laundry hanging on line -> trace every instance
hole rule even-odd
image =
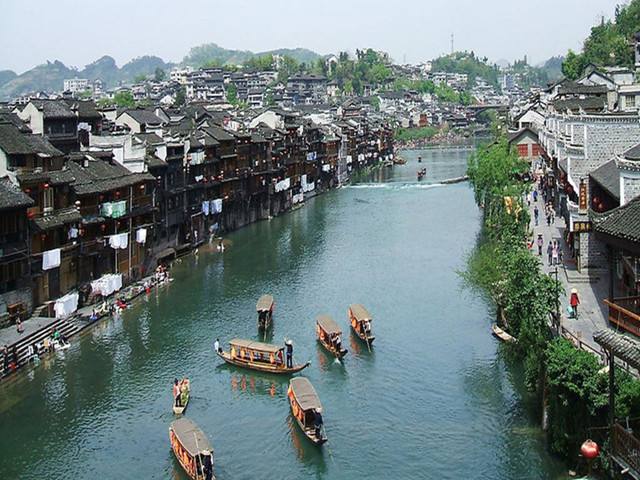
[[[42,257],[42,270],[48,270],[59,267],[61,262],[61,248],[55,249],[43,252]]]

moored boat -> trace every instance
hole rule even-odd
[[[362,341],[371,345],[376,337],[372,335],[371,326],[372,317],[364,306],[360,304],[351,304],[348,310],[348,315],[350,320],[351,328]]]
[[[256,305],[256,310],[258,314],[258,328],[266,330],[271,326],[275,304],[273,296],[267,294],[261,296],[258,301]]]
[[[319,315],[316,319],[316,332],[318,340],[327,350],[339,359],[341,359],[347,354],[348,350],[342,347],[342,331],[336,322],[329,315]]]
[[[266,343],[243,339],[234,339],[229,342],[230,348],[229,352],[223,351],[217,352],[218,356],[222,358],[225,362],[233,365],[258,371],[277,374],[291,374],[299,372],[311,364],[309,363],[294,365],[287,367],[285,360],[284,347]]]
[[[492,333],[501,340],[508,343],[516,343],[516,338],[511,335],[507,332],[501,328],[495,323],[493,323],[491,329],[492,327]]]
[[[327,438],[323,431],[322,406],[319,398],[313,386],[307,378],[303,377],[291,378],[287,394],[293,416],[306,437],[316,445],[321,445],[327,441]]]
[[[178,461],[191,480],[200,480],[215,479],[213,472],[213,450],[206,435],[201,431],[195,423],[186,417],[182,417],[172,422],[169,428],[169,434],[172,449]]]

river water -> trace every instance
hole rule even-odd
[[[0,479],[185,479],[169,448],[168,427],[171,420],[171,382],[175,376],[190,376],[193,394],[186,413],[209,435],[216,453],[216,474],[220,479],[301,478],[344,479],[536,479],[561,478],[562,467],[547,455],[532,407],[523,395],[520,371],[505,362],[499,345],[489,333],[492,311],[482,299],[463,288],[458,273],[475,243],[481,220],[468,184],[441,186],[437,181],[464,174],[468,151],[436,149],[422,152],[423,164],[416,163],[418,152],[405,152],[409,164],[382,171],[353,185],[310,200],[304,208],[228,235],[230,246],[223,254],[201,251],[197,257],[188,256],[173,268],[174,282],[139,301],[119,319],[106,320],[74,341],[71,349],[0,387]],[[281,343],[285,335],[294,339],[296,360],[313,362],[304,373],[313,383],[323,403],[328,442],[322,449],[309,444],[292,421],[286,396],[287,380],[222,365],[211,348],[216,335],[223,341],[234,337],[257,338],[254,304],[261,293],[272,293],[277,301],[272,342]],[[315,343],[314,318],[318,313],[331,314],[343,327],[349,353],[342,364],[337,363]],[[363,303],[374,316],[373,329],[377,338],[371,353],[349,333],[346,311],[350,303]],[[428,171],[425,183],[417,183],[414,173],[424,165]]]

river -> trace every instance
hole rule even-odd
[[[304,208],[248,227],[226,237],[231,244],[223,254],[207,251],[186,257],[171,270],[175,281],[139,301],[119,319],[106,320],[74,340],[70,349],[0,387],[0,479],[186,479],[170,450],[168,436],[172,378],[187,375],[192,381],[192,397],[186,413],[209,435],[215,450],[218,479],[360,479],[541,479],[562,478],[563,467],[547,455],[531,402],[523,392],[521,371],[505,362],[500,346],[489,333],[492,311],[482,298],[464,288],[457,272],[464,268],[466,255],[473,249],[480,225],[480,215],[468,184],[440,186],[438,180],[464,175],[468,150],[431,149],[404,153],[409,164],[377,172],[371,178],[308,201]],[[313,362],[304,373],[313,383],[323,403],[328,442],[322,449],[309,444],[292,421],[286,396],[287,380],[222,365],[213,352],[213,339],[256,338],[255,302],[262,293],[272,293],[277,301],[272,342],[281,344],[285,335],[294,339],[296,360]],[[332,359],[315,343],[313,318],[320,313],[330,314],[343,326],[348,354],[342,365]],[[374,316],[373,328],[376,340],[371,352],[349,333],[346,312],[349,303],[363,303]],[[417,184],[414,172],[420,167],[427,167],[427,181]]]

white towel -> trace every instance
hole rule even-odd
[[[136,231],[136,241],[141,244],[145,244],[146,240],[147,233],[147,229],[145,228],[141,228]]]
[[[59,249],[55,249],[43,252],[42,263],[42,269],[47,270],[60,267],[61,249],[57,248]]]
[[[77,310],[78,301],[79,295],[75,292],[66,295],[60,298],[55,302],[54,306],[54,310],[56,314],[56,318],[64,318],[70,315]]]

